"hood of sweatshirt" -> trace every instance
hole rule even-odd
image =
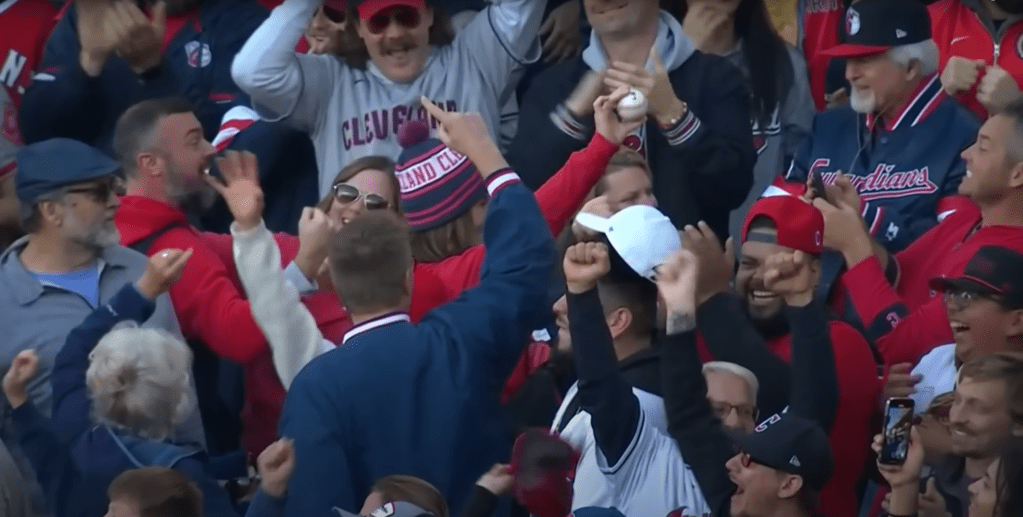
[[[128,247],[148,237],[157,231],[173,224],[178,224],[189,227],[190,225],[185,214],[177,208],[163,202],[148,198],[129,195],[121,198],[121,204],[115,216],[115,222],[121,236],[121,244]]]
[[[667,12],[663,10],[660,13],[658,34],[654,44],[658,51],[666,70],[670,72],[682,66],[695,50],[695,46],[691,39],[685,35],[679,22]],[[607,68],[605,52],[595,31],[591,31],[590,43],[582,54],[583,61],[593,70],[603,70]],[[651,71],[655,68],[651,59],[646,64],[647,70]]]

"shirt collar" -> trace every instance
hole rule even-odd
[[[878,120],[883,120],[885,131],[892,131],[898,127],[907,125],[914,126],[929,115],[945,96],[937,73],[924,77],[905,103],[889,117],[879,118],[874,113],[866,114],[866,128],[872,132]]]
[[[410,318],[407,313],[401,312],[391,312],[362,322],[352,327],[344,336],[342,341],[342,345],[347,343],[351,339],[358,335],[365,333],[378,328],[403,322],[410,322]]]
[[[25,268],[20,259],[20,253],[26,247],[31,236],[24,236],[9,246],[0,257],[0,282],[4,283],[15,299],[20,305],[27,305],[41,297],[44,291],[44,286],[37,276]],[[97,256],[98,270],[98,276],[101,286],[104,273],[109,269],[123,269],[128,267],[128,258],[133,252],[118,245],[105,247]]]

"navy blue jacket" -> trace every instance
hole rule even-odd
[[[857,114],[849,105],[823,112],[815,117],[811,134],[798,149],[786,179],[805,183],[809,171],[820,174],[826,183],[834,182],[835,172],[841,171],[854,176],[853,182],[860,193],[865,221],[878,242],[892,253],[901,250],[937,223],[941,214],[956,208],[963,198],[955,198],[966,167],[960,153],[975,141],[980,124],[972,113],[942,92],[940,80],[934,75],[923,80],[911,101],[891,120],[876,123],[874,117]]]
[[[194,481],[202,491],[204,515],[211,517],[237,517],[238,512],[216,480],[209,472],[205,454],[196,449],[135,438],[103,426],[94,426],[90,419],[91,404],[85,382],[90,353],[103,336],[122,320],[145,321],[155,309],[153,302],[143,297],[131,283],[113,297],[108,305],[98,308],[78,327],[70,333],[65,346],[57,357],[51,379],[54,391],[54,406],[52,424],[29,402],[12,411],[12,417],[19,444],[31,463],[55,517],[97,517],[105,514],[107,505],[106,488],[117,475],[129,469],[156,465],[175,468]],[[260,501],[260,507],[273,504],[267,501]]]
[[[39,71],[22,99],[20,115],[21,130],[26,144],[57,137],[67,137],[83,141],[108,152],[112,151],[111,141],[117,118],[129,107],[143,100],[171,96],[183,97],[191,103],[209,141],[214,139],[225,111],[235,105],[249,105],[249,99],[235,86],[230,74],[231,61],[249,36],[268,15],[267,10],[253,0],[203,0],[198,21],[186,24],[174,35],[166,49],[158,77],[145,81],[132,72],[124,60],[111,55],[98,78],[89,78],[80,67],[75,4],[70,4],[47,41]]]
[[[450,506],[452,515],[459,515],[479,476],[497,462],[508,461],[511,445],[510,421],[501,412],[500,391],[524,349],[534,321],[549,310],[544,301],[554,257],[553,241],[531,192],[515,178],[512,174],[497,172],[488,179],[489,187],[499,189],[490,201],[484,229],[484,243],[487,249],[478,287],[465,291],[457,300],[434,309],[414,326],[404,314],[396,313],[364,322],[349,331],[341,347],[315,358],[297,376],[288,392],[280,422],[280,435],[294,440],[297,462],[289,487],[286,513],[288,517],[326,516],[332,507],[358,512],[373,483],[385,476],[399,474],[421,477],[436,486]]]
[[[677,146],[670,144],[666,136],[652,120],[646,126],[646,156],[652,170],[654,194],[661,208],[677,227],[705,220],[723,240],[728,236],[729,213],[743,203],[753,183],[753,169],[756,157],[748,109],[748,97],[742,73],[724,58],[696,51],[677,68],[668,73],[677,97],[686,102],[700,123],[697,133]],[[580,57],[549,68],[537,76],[524,94],[520,106],[518,132],[508,151],[509,160],[530,188],[536,189],[564,164],[571,153],[585,147],[587,140],[574,137],[559,129],[550,116],[567,98],[590,68]],[[592,117],[585,122],[592,127]]]

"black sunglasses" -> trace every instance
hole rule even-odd
[[[65,192],[69,193],[86,194],[100,202],[106,202],[112,194],[119,197],[125,195],[125,187],[123,182],[119,177],[113,176],[99,183],[95,183],[88,186],[74,187],[66,189]]]
[[[381,196],[373,193],[365,193],[356,187],[345,183],[338,183],[333,186],[334,199],[338,202],[347,205],[356,202],[361,198],[364,199],[367,210],[379,210],[389,208],[390,204],[388,200]]]
[[[421,17],[418,10],[407,6],[396,6],[378,13],[371,17],[367,21],[367,27],[369,31],[374,34],[379,34],[385,31],[393,21],[399,24],[398,25],[407,29],[413,29],[419,26],[421,22]]]

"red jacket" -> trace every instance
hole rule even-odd
[[[856,517],[858,508],[858,495],[855,488],[864,475],[870,442],[875,431],[872,427],[872,420],[881,387],[877,374],[877,367],[869,345],[860,333],[847,323],[833,319],[830,323],[830,334],[839,386],[839,402],[829,434],[829,439],[835,459],[835,466],[832,478],[823,491],[818,513],[834,517]],[[787,362],[791,360],[791,334],[767,341],[766,346],[778,356]],[[701,358],[706,362],[714,360],[700,336],[698,345]]]
[[[802,46],[807,64],[811,90],[817,110],[821,111],[826,107],[825,96],[829,92],[825,92],[825,81],[830,57],[820,54],[839,43],[839,24],[843,23],[844,9],[841,0],[801,0],[806,2],[802,20],[803,26],[803,33]]]
[[[983,60],[988,66],[996,64],[1010,74],[1016,81],[1018,86],[1023,87],[1023,22],[1017,21],[1000,29],[996,38],[983,23],[976,12],[979,7],[974,0],[941,0],[929,6],[932,25],[932,37],[939,49],[940,61],[940,70],[944,70],[951,56],[958,56],[973,60]],[[989,117],[987,111],[976,98],[977,93],[976,84],[968,91],[960,92],[955,98],[961,102],[983,120]],[[978,78],[978,84],[983,75],[983,71]]]
[[[969,259],[984,245],[997,245],[1023,251],[1023,227],[1009,226],[980,226],[982,222],[979,210],[971,203],[970,208],[957,210],[894,257],[898,265],[900,274],[897,286],[893,288],[886,280],[877,257],[872,257],[857,264],[844,273],[843,282],[856,313],[865,324],[887,365],[904,362],[915,363],[934,347],[952,342],[953,338],[941,296],[929,289],[928,282],[932,277],[960,275]]]

